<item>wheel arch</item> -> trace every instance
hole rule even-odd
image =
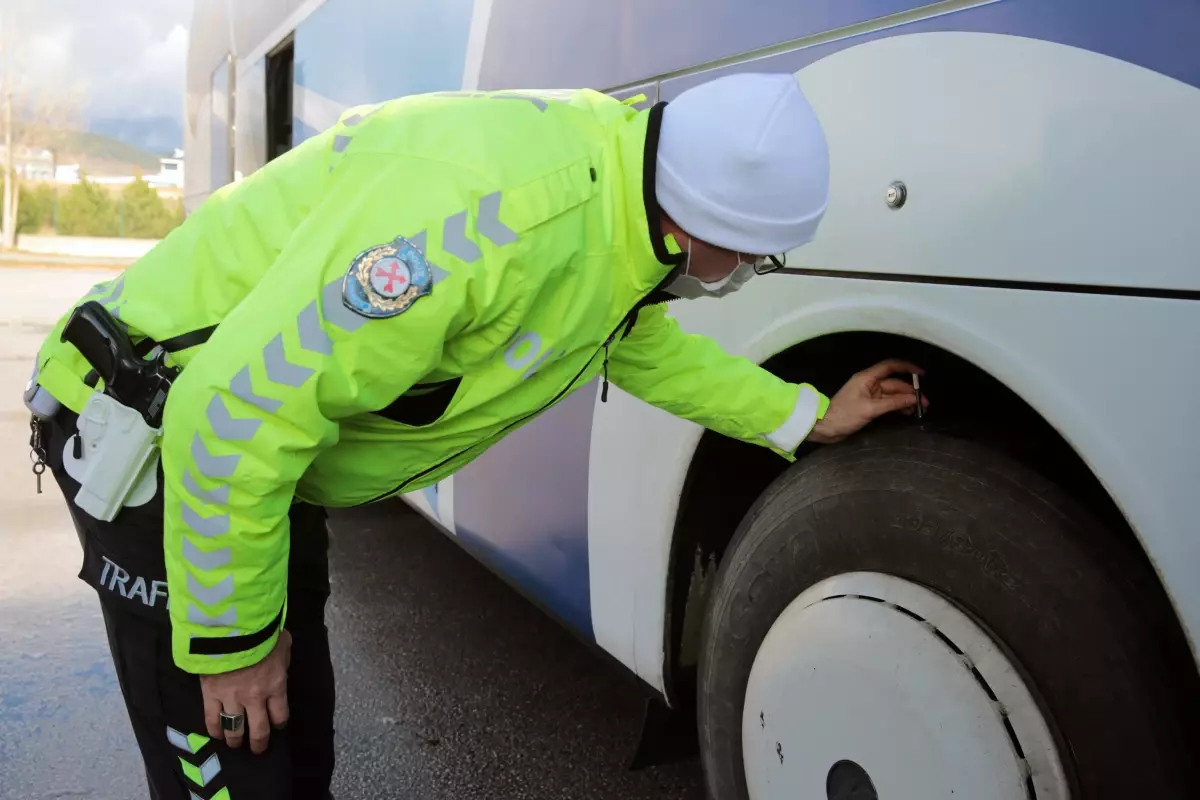
[[[1086,399],[1068,391],[1061,376],[1040,372],[1037,363],[931,311],[883,305],[865,309],[860,301],[853,304],[829,303],[777,321],[751,341],[743,352],[786,380],[809,382],[831,395],[852,373],[884,358],[898,357],[916,361],[928,370],[922,385],[934,405],[924,423],[941,431],[988,443],[1043,474],[1087,502],[1104,521],[1132,542],[1149,563],[1175,614],[1174,625],[1188,635],[1179,610],[1148,545],[1116,486],[1139,488],[1140,476],[1122,462],[1119,448],[1087,412]],[[771,452],[706,431],[698,437],[683,479],[667,565],[663,653],[664,694],[672,705],[689,704],[694,693],[695,659],[707,596],[724,550],[746,511],[766,486],[789,466]],[[863,319],[865,310],[874,324],[869,330],[852,323]],[[875,424],[918,424],[910,420],[891,420]],[[796,455],[801,458],[813,446],[804,444]]]

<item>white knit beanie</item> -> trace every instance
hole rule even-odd
[[[829,162],[826,141],[819,121],[792,74],[741,74],[722,77],[684,91],[663,110],[656,169],[656,192],[658,204],[685,232],[707,243],[747,254],[778,255],[811,241],[827,206],[829,193]]]

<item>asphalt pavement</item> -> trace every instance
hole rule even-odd
[[[330,524],[333,594],[327,615],[338,682],[336,798],[343,800],[386,798],[432,800],[600,800],[702,800],[702,782],[695,762],[631,772],[626,766],[636,743],[643,698],[630,681],[496,578],[405,505],[390,503],[333,513]],[[37,495],[28,457],[28,417],[19,400],[37,348],[59,312],[112,270],[0,267],[0,732],[0,798],[16,800],[63,798],[126,800],[147,797],[139,759],[112,668],[95,594],[77,579],[79,545],[55,485],[47,478],[43,495]]]

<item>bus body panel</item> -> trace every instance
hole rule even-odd
[[[543,414],[535,423],[524,426],[507,435],[505,449],[492,448],[453,475],[456,488],[454,503],[455,531],[463,544],[504,574],[587,639],[593,638],[588,550],[588,512],[590,452],[593,409],[599,392],[594,380]]]

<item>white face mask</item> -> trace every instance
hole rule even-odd
[[[705,282],[689,274],[690,266],[692,241],[689,236],[687,255],[684,272],[665,288],[665,291],[682,299],[694,299],[702,297],[723,297],[740,289],[755,275],[755,263],[744,261],[742,254],[738,253],[738,264],[732,272],[718,281]]]

